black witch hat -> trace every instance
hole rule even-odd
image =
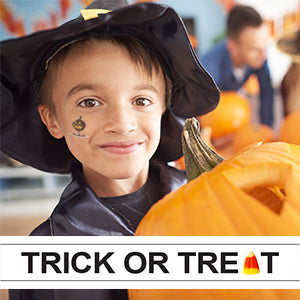
[[[182,124],[177,117],[184,118],[205,114],[215,108],[219,99],[219,92],[213,80],[200,64],[190,42],[185,28],[181,19],[173,9],[164,5],[153,3],[140,3],[132,5],[126,5],[126,1],[94,1],[87,9],[111,9],[108,13],[97,15],[93,18],[86,20],[81,16],[64,24],[57,28],[38,32],[25,37],[3,41],[0,46],[1,68],[1,121],[0,125],[1,141],[1,150],[15,159],[44,171],[66,173],[70,171],[72,165],[76,160],[69,151],[64,139],[56,139],[52,137],[40,119],[37,108],[39,101],[38,94],[41,83],[46,72],[46,66],[50,58],[54,56],[61,48],[75,40],[83,39],[92,33],[99,35],[107,35],[130,36],[140,40],[156,55],[164,71],[170,78],[172,82],[172,94],[170,104],[162,118],[161,140],[154,157],[163,161],[173,161],[182,155],[180,137],[182,129]]]

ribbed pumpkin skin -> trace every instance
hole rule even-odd
[[[228,235],[255,236],[278,236],[285,235],[300,236],[300,203],[299,199],[300,183],[300,147],[295,145],[278,142],[279,143],[256,144],[245,148],[233,157],[216,166],[212,171],[204,173],[194,180],[166,196],[151,208],[138,227],[135,235],[184,236],[224,236]],[[162,300],[179,299],[183,300],[198,299],[213,300],[226,299],[230,300],[277,299],[295,300],[300,298],[300,290],[263,290],[129,290],[130,300]],[[269,191],[267,186],[284,188],[283,194],[279,193],[279,198],[269,197]],[[259,193],[263,195],[264,205],[259,199]],[[256,198],[250,195],[251,191],[257,194]],[[268,207],[273,207],[276,212]]]

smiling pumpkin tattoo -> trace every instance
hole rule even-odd
[[[76,133],[71,133],[75,136],[82,137],[88,137],[85,135],[80,134],[80,132],[84,130],[86,126],[86,123],[83,121],[81,115],[80,118],[76,120],[72,123],[73,128],[78,132]]]

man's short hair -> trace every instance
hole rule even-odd
[[[246,27],[259,27],[263,24],[263,20],[260,14],[253,8],[249,6],[241,5],[236,5],[229,13],[227,20],[227,35],[229,38],[236,39],[240,34]]]

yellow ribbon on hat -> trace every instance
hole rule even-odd
[[[97,18],[99,14],[106,14],[112,11],[113,10],[101,9],[83,9],[79,11],[81,12],[81,14],[85,21],[90,19]]]

